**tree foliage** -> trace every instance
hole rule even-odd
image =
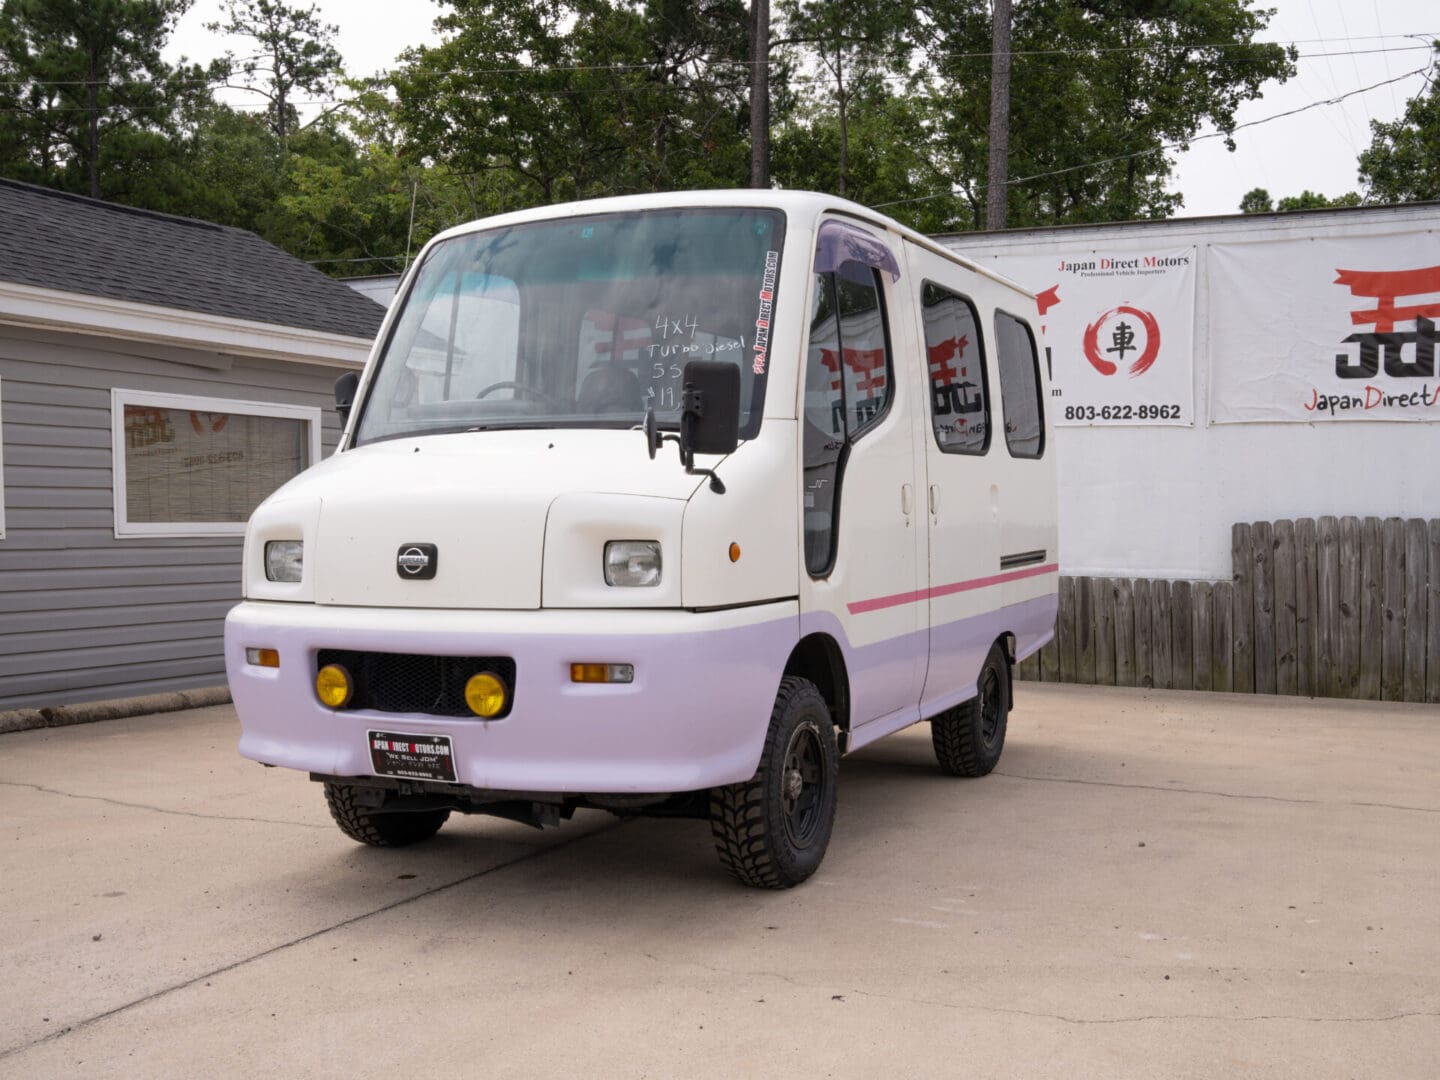
[[[858,107],[860,124],[884,114],[901,101],[891,90],[887,80],[905,77],[915,16],[913,6],[888,0],[781,0],[780,10],[786,34],[784,44],[803,46],[817,62],[810,118],[822,126],[835,128],[832,182],[825,188],[847,196],[851,120]],[[896,139],[882,139],[887,149],[896,146]]]
[[[1437,66],[1432,66],[1426,88],[1409,101],[1402,116],[1392,123],[1372,122],[1372,142],[1359,158],[1360,177],[1367,183],[1371,201],[1396,203],[1440,199],[1440,78],[1436,75],[1440,62],[1440,42],[1436,42]]]
[[[135,190],[137,159],[166,164],[182,110],[205,90],[205,79],[198,69],[177,69],[162,61],[161,51],[177,18],[192,0],[6,0],[0,10],[0,78],[5,81],[6,132],[0,147],[6,153],[6,174],[87,193],[93,197],[125,195]],[[123,162],[124,168],[101,168]],[[151,183],[167,183],[151,176]]]
[[[246,41],[206,69],[167,65],[159,55],[171,28],[193,0],[0,0],[0,174],[247,228],[337,274],[396,270],[435,231],[488,213],[577,198],[672,189],[742,187],[749,176],[749,0],[440,0],[439,44],[407,51],[391,74],[346,81],[335,35],[314,8],[273,0],[227,0],[211,29]],[[1293,52],[1254,40],[1271,15],[1249,0],[1030,0],[1014,6],[1009,220],[1018,226],[1165,216],[1180,206],[1169,155],[1207,124],[1232,131],[1237,107],[1292,71]],[[772,175],[777,185],[842,193],[929,232],[978,227],[984,216],[991,57],[989,0],[774,0],[770,56]],[[1434,183],[1436,94],[1431,91],[1394,125],[1378,125],[1364,163],[1373,189],[1417,198]],[[254,108],[221,104],[211,92],[224,84],[259,94]],[[1319,204],[1308,191],[1281,201],[1280,209]],[[334,96],[345,104],[316,111],[305,99]],[[1247,210],[1274,206],[1260,191]]]
[[[747,121],[746,8],[737,0],[650,0],[642,6],[613,0],[447,0],[448,11],[436,24],[449,35],[436,47],[411,50],[393,80],[397,97],[396,122],[405,134],[403,151],[412,157],[442,163],[457,173],[493,175],[501,206],[515,207],[588,196],[741,183],[748,172],[748,149],[742,126]]]
[[[1173,171],[1169,148],[1186,146],[1206,123],[1231,132],[1239,104],[1259,96],[1264,83],[1293,75],[1293,51],[1254,40],[1271,13],[1252,8],[1250,0],[1030,0],[1014,7],[1008,219],[1013,226],[1166,217],[1182,205],[1182,197],[1167,186]],[[956,186],[970,210],[968,227],[979,227],[984,199],[990,61],[988,5],[982,0],[935,0],[926,6],[921,42],[936,68],[938,99],[943,113],[937,146],[953,167]]]
[[[1239,208],[1242,214],[1268,213],[1358,206],[1363,203],[1359,193],[1351,192],[1331,198],[1308,189],[1297,195],[1283,197],[1276,203],[1265,188],[1255,188],[1243,195]]]
[[[274,134],[283,141],[300,124],[295,102],[296,92],[327,95],[342,74],[342,58],[333,43],[339,27],[321,22],[314,5],[304,9],[290,7],[276,0],[226,0],[223,6],[224,20],[205,24],[209,30],[245,38],[252,44],[244,55],[225,54],[219,72],[229,85],[237,85],[260,96],[266,101],[265,116]]]

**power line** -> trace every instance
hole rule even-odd
[[[535,97],[573,97],[669,93],[680,94],[694,92],[692,87],[674,84],[641,85],[543,89],[518,87],[511,91]],[[429,79],[464,75],[473,76],[528,74],[550,74],[563,69],[459,69],[424,73]],[[87,113],[92,111],[83,106],[60,106],[42,105],[35,108],[0,108],[0,115],[33,115],[39,113]],[[1380,50],[1300,54],[1296,60],[1407,51],[1431,51],[1430,45],[1412,45]],[[300,99],[286,103],[296,108],[340,106],[356,103],[359,96]],[[236,101],[221,103],[233,110],[266,110],[274,104],[269,101]],[[915,75],[905,72],[890,72],[876,76],[880,81],[892,86],[908,84]],[[84,82],[24,82],[16,80],[0,80],[0,85],[25,86],[84,86]],[[609,65],[562,70],[593,72],[641,70],[638,65]],[[826,78],[818,75],[799,75],[796,82],[823,82]],[[140,83],[100,83],[101,89],[113,89]],[[740,62],[717,61],[710,66],[738,66]],[[1221,60],[1225,63],[1246,63],[1245,59]],[[980,57],[990,54],[973,53],[960,55]],[[382,93],[388,95],[394,87],[384,87]]]
[[[1134,46],[1055,48],[1011,51],[1011,56],[1089,56],[1128,53],[1175,53],[1202,50],[1247,49],[1265,45],[1295,46],[1300,44],[1376,40],[1409,40],[1440,37],[1440,31],[1433,32],[1330,38],[1298,39],[1291,41],[1213,42],[1208,43],[1156,42]],[[483,68],[457,68],[420,72],[427,78],[458,76],[542,75],[570,72],[581,73],[652,71],[664,64],[648,62],[632,64],[598,64],[582,63]],[[1381,54],[1432,49],[1431,44],[1409,44],[1375,48],[1299,53],[1295,59],[1308,59]],[[104,89],[171,85],[192,87],[217,85],[213,80],[173,80],[132,79],[109,81],[97,84]],[[0,80],[0,85],[56,87],[93,85],[89,80],[27,80],[10,78]],[[679,64],[680,69],[696,66],[714,68],[747,68],[755,62],[746,60],[695,59]],[[924,59],[989,59],[992,53],[984,51],[926,53]],[[381,80],[405,73],[404,69],[383,69],[368,78]],[[313,103],[332,103],[348,99],[322,99]],[[771,67],[787,61],[773,59],[765,62]],[[1224,62],[1243,63],[1246,57]]]

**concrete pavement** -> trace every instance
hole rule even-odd
[[[842,763],[840,815],[825,866],[808,884],[783,894],[741,890],[719,869],[704,822],[617,820],[596,812],[544,833],[487,818],[453,818],[433,843],[399,851],[367,850],[331,825],[317,784],[236,756],[237,723],[229,706],[0,736],[0,907],[8,932],[0,949],[0,1077],[256,1075],[302,1077],[408,1074],[591,1076],[1435,1077],[1440,1061],[1440,712],[1432,707],[1020,684],[1002,765],[983,781],[950,780],[936,771],[925,725],[885,740]]]

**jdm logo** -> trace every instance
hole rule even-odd
[[[1114,376],[1132,352],[1136,356],[1127,371],[1131,377],[1138,377],[1148,372],[1158,358],[1161,341],[1161,332],[1156,317],[1151,313],[1130,305],[1122,305],[1106,312],[1087,327],[1083,339],[1083,351],[1091,366],[1103,376]],[[1102,347],[1102,340],[1108,343]]]
[[[1375,306],[1349,312],[1352,325],[1371,327],[1369,331],[1350,334],[1342,343],[1358,345],[1358,359],[1342,352],[1335,355],[1335,375],[1347,379],[1370,379],[1378,374],[1383,360],[1385,375],[1396,378],[1433,378],[1436,373],[1436,344],[1439,339],[1433,319],[1440,318],[1440,300],[1431,299],[1397,306],[1396,298],[1421,298],[1440,293],[1440,265],[1431,267],[1400,271],[1361,271],[1338,269],[1334,284],[1348,286],[1352,296],[1375,300]],[[1414,330],[1396,331],[1396,323],[1414,321]],[[1408,357],[1407,346],[1413,347]]]

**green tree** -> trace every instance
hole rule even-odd
[[[410,258],[436,232],[486,214],[499,198],[491,188],[496,174],[455,175],[442,165],[423,164],[404,153],[393,107],[378,81],[347,83],[354,94],[345,111],[346,126],[353,141],[347,153],[293,155],[284,190],[277,203],[290,231],[284,242],[288,249],[317,262],[325,271],[341,277],[402,271]]]
[[[838,140],[833,185],[825,187],[844,197],[847,193],[852,121],[856,107],[870,115],[861,117],[862,125],[885,112],[892,96],[885,80],[906,71],[909,40],[907,34],[914,25],[913,5],[886,0],[781,0],[780,13],[786,29],[782,44],[805,46],[817,70],[816,86],[825,87],[820,96],[833,110]]]
[[[1205,123],[1233,132],[1238,104],[1259,96],[1264,83],[1293,75],[1294,51],[1254,40],[1272,12],[1253,8],[1249,0],[1031,0],[1015,6],[1012,47],[1009,221],[1013,226],[1168,216],[1183,203],[1167,186],[1173,167],[1166,147],[1187,145]],[[969,205],[983,208],[989,99],[990,27],[985,0],[934,0],[924,7],[919,43],[935,70],[942,119],[937,147],[952,168],[954,184]],[[979,228],[979,211],[961,225]]]
[[[1359,158],[1359,176],[1367,185],[1371,201],[1394,203],[1440,199],[1440,78],[1436,78],[1436,67],[1432,66],[1426,88],[1409,101],[1402,116],[1392,123],[1371,122],[1372,142]],[[1435,47],[1440,55],[1440,41]]]
[[[161,51],[178,17],[192,0],[6,0],[0,10],[0,77],[8,82],[6,106],[14,109],[4,142],[6,173],[85,192],[94,197],[120,194],[114,189],[132,186],[117,163],[128,162],[127,153],[140,152],[153,163],[167,159],[166,148],[177,131],[177,114],[187,103],[206,94],[205,77],[197,68],[174,68],[162,60]]]
[[[1361,196],[1353,191],[1333,198],[1306,189],[1301,194],[1283,197],[1277,203],[1272,200],[1267,190],[1263,188],[1254,188],[1243,197],[1239,209],[1244,214],[1250,214],[1358,206],[1362,204]]]
[[[746,120],[745,9],[737,0],[648,0],[642,6],[617,0],[447,0],[448,11],[436,23],[447,36],[438,46],[410,51],[393,79],[404,152],[412,158],[443,164],[452,174],[493,175],[494,210],[586,197],[670,188],[742,184],[748,172],[748,148],[742,136]]]
[[[1276,203],[1276,210],[1280,212],[1303,210],[1359,206],[1363,200],[1357,193],[1351,192],[1335,197],[1329,197],[1306,189],[1300,195],[1283,197]]]
[[[1246,193],[1240,202],[1239,209],[1242,214],[1253,214],[1274,212],[1275,208],[1273,200],[1267,189],[1258,187]]]
[[[893,212],[911,226],[926,232],[944,231],[963,210],[960,198],[949,193],[952,177],[933,145],[937,108],[935,99],[924,93],[898,94],[889,91],[882,80],[869,80],[859,85],[848,103],[848,152],[843,155],[845,184],[841,187],[842,153],[846,140],[841,133],[837,107],[829,99],[809,97],[775,134],[772,168],[776,179],[787,188],[842,193],[859,202]]]
[[[265,101],[265,115],[273,132],[282,142],[300,125],[294,97],[299,91],[319,96],[329,94],[342,74],[342,58],[333,43],[339,27],[322,22],[314,5],[307,8],[290,7],[276,0],[225,0],[223,7],[224,20],[205,24],[210,31],[247,38],[251,43],[245,55],[225,54],[221,70],[228,83],[260,95]]]
[[[267,236],[272,231],[269,222],[284,187],[285,156],[265,117],[212,102],[194,116],[183,147],[188,174],[192,181],[187,214],[222,224],[253,230]]]

